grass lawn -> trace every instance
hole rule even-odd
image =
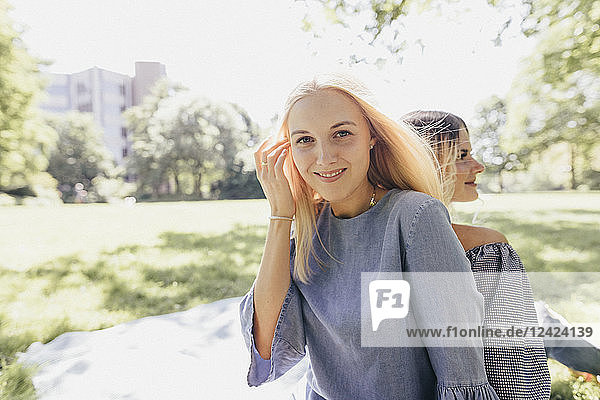
[[[101,329],[134,319],[184,310],[203,303],[243,295],[251,285],[259,265],[266,233],[269,208],[267,200],[220,201],[137,204],[133,207],[100,204],[63,206],[55,208],[21,207],[0,207],[0,361],[5,364],[0,379],[0,398],[30,391],[27,381],[28,373],[12,362],[16,352],[25,350],[34,341],[48,342],[66,331]],[[470,222],[476,214],[476,223],[497,229],[504,233],[519,253],[528,271],[563,271],[600,272],[600,193],[532,193],[482,196],[483,202],[459,204],[455,207],[456,222]],[[551,305],[569,318],[581,315],[580,304],[557,299]],[[585,311],[600,315],[600,301],[585,304]],[[584,293],[597,296],[596,289]],[[558,365],[552,370],[561,371]]]
[[[493,195],[482,195],[479,201],[467,203],[456,203],[453,208],[456,222],[471,223],[496,229],[504,234],[520,256],[529,275],[536,299],[542,299],[572,322],[587,322],[600,323],[600,259],[600,192],[587,193],[567,192],[548,192]]]

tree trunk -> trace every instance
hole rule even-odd
[[[504,193],[504,188],[502,170],[501,168],[498,172],[498,182],[500,189],[500,193]]]
[[[570,179],[571,190],[572,190],[576,189],[577,185],[575,173],[575,163],[576,145],[572,143],[569,144],[570,148]]]
[[[196,175],[195,182],[194,193],[198,195],[200,199],[201,197],[202,199],[201,186],[201,177],[202,175],[199,171]]]
[[[174,175],[175,189],[175,193],[179,195],[180,193],[181,195],[181,189],[178,175],[178,171],[174,170],[176,171],[173,171]]]

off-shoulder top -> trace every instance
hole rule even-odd
[[[481,245],[468,250],[465,254],[470,261],[478,291],[483,295],[485,304],[485,325],[538,325],[531,287],[520,258],[511,244],[498,242]],[[485,368],[488,379],[501,400],[518,399],[550,399],[550,377],[543,339],[522,339],[510,346],[494,346],[491,339],[483,338]]]

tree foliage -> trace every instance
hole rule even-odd
[[[104,200],[99,194],[95,185],[97,178],[108,178],[113,177],[115,166],[112,156],[102,141],[102,130],[94,121],[90,114],[73,111],[63,115],[51,114],[46,115],[46,123],[58,133],[58,141],[51,153],[47,170],[59,183],[58,188],[62,194],[63,201],[72,202],[77,200],[86,201],[99,201]]]
[[[533,154],[540,153],[555,143],[568,143],[570,150],[571,189],[586,181],[592,164],[592,153],[598,145],[598,133],[600,129],[600,25],[600,3],[584,0],[569,3],[547,0],[531,3],[530,16],[523,25],[527,34],[538,34],[539,42],[533,54],[528,58],[528,62],[515,81],[509,97],[509,122],[513,146],[530,148]]]
[[[367,1],[355,0],[317,0],[324,8],[325,12],[332,16],[331,20],[336,23],[346,24],[346,19],[353,15],[369,13],[370,17],[362,29],[370,35],[369,40],[371,44],[379,37],[384,29],[390,26],[402,16],[406,14],[409,3],[418,3],[422,6],[430,4],[432,0],[414,0],[410,2],[403,0],[371,0]]]
[[[407,41],[404,22],[406,16],[433,10],[441,12],[446,4],[461,4],[460,0],[302,0],[306,3],[310,2],[319,4],[325,16],[325,20],[331,23],[340,25],[350,30],[355,37],[370,46],[386,50],[388,56],[380,54],[373,57],[363,54],[353,54],[349,56],[349,63],[354,64],[363,62],[382,66],[389,57],[402,64],[404,51],[412,44]],[[501,10],[511,8],[517,0],[475,0],[483,4],[487,4]],[[505,15],[505,21],[498,26],[496,36],[492,39],[497,45],[501,45],[503,34],[513,21],[510,15]],[[303,23],[303,28],[317,36],[318,28],[307,11]],[[414,44],[424,47],[423,43],[419,38]],[[468,9],[469,5],[465,5],[463,9]]]
[[[157,198],[167,183],[173,182],[175,195],[179,197],[205,198],[204,185],[222,189],[223,185],[213,185],[218,181],[223,181],[233,178],[236,173],[244,173],[239,168],[248,157],[249,148],[256,142],[256,127],[246,112],[238,106],[227,103],[217,103],[192,95],[187,91],[166,81],[160,81],[154,88],[151,95],[147,97],[142,105],[132,108],[125,113],[128,127],[133,131],[133,153],[130,158],[128,166],[135,175],[138,185],[138,195]]]
[[[5,0],[0,0],[0,190],[9,193],[16,193],[20,192],[34,194],[31,189],[40,178],[44,181],[42,172],[46,169],[48,158],[48,153],[56,138],[53,132],[39,120],[32,106],[37,96],[41,93],[42,83],[39,73],[39,61],[29,55],[20,37],[8,15],[9,7]]]
[[[486,167],[485,174],[489,174],[496,175],[501,192],[504,188],[502,177],[503,171],[513,171],[524,167],[521,161],[518,153],[513,151],[506,151],[502,146],[502,138],[505,133],[505,129],[507,118],[507,113],[505,101],[496,96],[491,96],[490,98],[482,102],[478,105],[476,110],[477,116],[471,125],[470,133],[473,152],[476,158],[482,161]]]

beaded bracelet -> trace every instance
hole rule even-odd
[[[274,220],[284,220],[293,221],[294,219],[294,218],[278,216],[270,216],[269,219]]]

